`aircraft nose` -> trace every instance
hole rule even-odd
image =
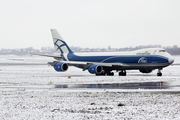
[[[174,58],[172,57],[169,58],[169,63],[172,64],[174,62]]]

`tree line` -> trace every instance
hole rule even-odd
[[[77,52],[109,52],[126,51],[130,51],[146,48],[163,48],[169,53],[172,55],[180,55],[180,47],[176,46],[178,45],[163,47],[160,45],[150,45],[144,46],[146,45],[142,45],[140,46],[132,47],[116,48],[111,48],[110,46],[107,48],[84,48],[71,46],[72,51]],[[50,47],[43,47],[40,49],[35,49],[32,47],[27,47],[29,48],[13,49],[1,49],[0,51],[0,55],[10,55],[8,54],[17,55],[25,55],[33,53],[48,54],[52,55],[55,51],[55,49]]]

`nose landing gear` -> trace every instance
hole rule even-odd
[[[161,70],[163,69],[158,69],[157,77],[158,76],[162,76]]]

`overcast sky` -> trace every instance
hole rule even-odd
[[[180,0],[110,0],[0,0],[0,48],[22,48],[31,47],[35,48],[48,47],[53,47],[52,38],[50,31],[50,29],[57,29],[69,46],[75,46],[95,48],[106,48],[109,46],[117,48],[126,47],[134,47],[140,45],[154,45],[171,46],[176,45],[180,46]]]

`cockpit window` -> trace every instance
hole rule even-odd
[[[159,52],[167,52],[164,50],[159,50]]]

